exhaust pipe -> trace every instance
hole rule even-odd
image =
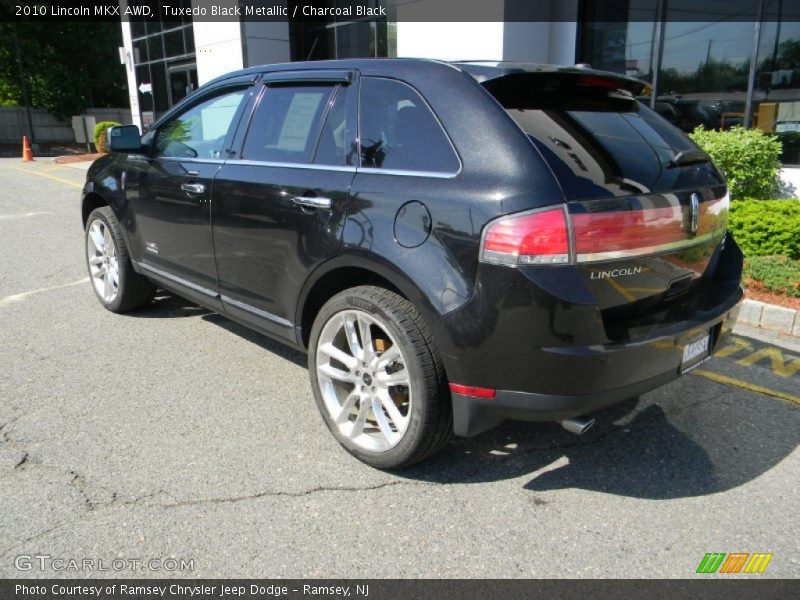
[[[561,420],[560,423],[563,428],[572,433],[578,435],[582,435],[592,428],[595,423],[595,419],[583,416],[582,416]]]

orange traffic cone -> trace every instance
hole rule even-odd
[[[22,162],[31,162],[35,160],[27,136],[23,136],[22,145],[23,145],[22,152]]]

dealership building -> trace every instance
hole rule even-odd
[[[447,60],[475,60],[567,64],[586,63],[593,67],[637,77],[652,83],[655,92],[646,99],[663,116],[688,132],[700,124],[711,130],[743,125],[780,133],[785,139],[784,162],[800,164],[800,144],[792,141],[800,128],[800,3],[792,0],[612,0],[507,0],[480,7],[479,21],[471,21],[468,5],[458,0],[421,0],[409,3],[364,0],[364,7],[390,7],[387,17],[326,16],[312,22],[281,18],[271,21],[232,17],[220,22],[187,14],[177,18],[122,21],[121,25],[133,121],[144,128],[197,87],[225,72],[255,65],[293,61],[364,57],[420,57]],[[230,8],[229,14],[244,13],[243,7],[263,5],[265,11],[275,7],[275,2],[216,0],[213,5]],[[194,0],[162,0],[162,5],[181,8],[185,14],[210,9],[211,3]],[[425,22],[426,17],[458,14],[460,22]],[[327,3],[336,8],[336,0]]]

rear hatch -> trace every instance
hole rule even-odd
[[[713,275],[725,237],[729,202],[724,180],[705,154],[683,133],[636,99],[644,84],[627,78],[578,69],[549,72],[508,74],[482,83],[529,137],[552,170],[564,193],[565,207],[545,209],[545,213],[561,210],[568,230],[567,251],[558,258],[526,258],[527,264],[574,264],[601,312],[608,337],[613,340],[629,340],[667,323],[686,320],[712,300],[704,291],[714,286]],[[538,217],[541,225],[552,221]]]

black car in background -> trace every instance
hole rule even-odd
[[[580,434],[593,423],[584,415],[665,384],[705,360],[729,331],[740,297],[741,252],[726,230],[728,199],[725,183],[711,161],[680,131],[637,101],[642,82],[588,69],[496,63],[448,63],[421,60],[391,59],[314,62],[262,66],[235,72],[210,82],[169,112],[142,138],[134,126],[112,128],[108,134],[112,153],[93,164],[83,191],[82,218],[86,233],[87,263],[97,296],[108,310],[122,312],[146,307],[159,286],[307,352],[311,382],[321,414],[336,439],[360,460],[380,468],[405,466],[440,450],[452,433],[471,437],[507,419],[554,420]]]
[[[707,130],[726,130],[736,126],[742,126],[744,121],[745,107],[745,102],[741,100],[713,99],[694,99],[677,96],[675,97],[659,97],[655,104],[655,111],[673,125],[688,133],[701,126]],[[645,104],[649,104],[649,98],[641,98]]]

